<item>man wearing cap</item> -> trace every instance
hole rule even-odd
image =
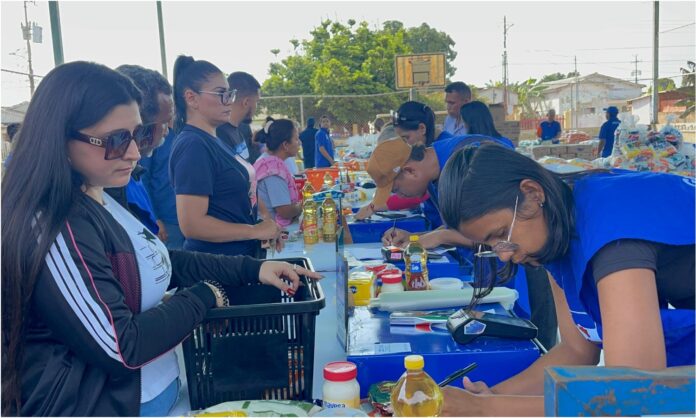
[[[504,138],[498,139],[480,135],[465,135],[442,139],[433,143],[430,148],[423,145],[410,146],[401,138],[391,139],[378,144],[368,162],[367,171],[378,186],[372,202],[385,202],[392,192],[404,197],[422,197],[427,190],[432,205],[438,208],[438,198],[437,181],[449,157],[457,150],[467,145],[478,145],[483,142],[494,142],[513,149],[513,144]],[[471,242],[456,231],[440,227],[421,236],[421,244],[426,248],[433,248],[440,245],[471,246]],[[386,245],[401,246],[407,244],[410,232],[395,228],[386,231],[381,241]],[[428,216],[431,225],[441,225],[442,221],[436,212]]]
[[[617,117],[619,111],[616,106],[610,106],[604,109],[606,118],[607,120],[601,127],[598,137],[600,141],[599,147],[600,157],[607,157],[611,156],[613,148],[615,131],[621,123]]]
[[[562,129],[559,122],[555,120],[556,113],[554,109],[550,109],[547,114],[548,119],[540,123],[539,135],[542,141],[551,140],[555,144],[559,142],[559,139]]]

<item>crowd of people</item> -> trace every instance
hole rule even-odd
[[[268,248],[283,249],[283,229],[301,216],[301,194],[294,184],[295,159],[302,148],[306,168],[332,167],[337,161],[329,117],[309,118],[303,131],[294,120],[267,118],[263,127],[253,134],[250,124],[260,98],[260,83],[247,72],[226,73],[210,62],[179,55],[174,66],[173,86],[156,71],[130,64],[111,69],[93,62],[72,62],[55,67],[40,83],[13,143],[2,181],[2,413],[28,415],[167,416],[179,392],[179,367],[174,349],[203,319],[208,309],[229,304],[225,289],[255,283],[274,286],[292,296],[299,286],[299,274],[320,280],[320,275],[287,263],[264,260]],[[487,105],[473,99],[470,87],[456,81],[444,89],[447,114],[442,132],[436,127],[434,111],[424,103],[409,100],[392,113],[391,121],[374,123],[380,137],[366,168],[378,188],[372,201],[356,213],[359,220],[381,211],[421,206],[431,228],[419,238],[423,247],[456,246],[460,257],[474,262],[475,303],[495,286],[509,282],[526,292],[521,299],[549,352],[521,373],[491,388],[482,382],[464,381],[465,390],[445,388],[445,414],[542,414],[543,367],[560,364],[596,365],[602,348],[606,365],[655,370],[674,365],[694,364],[694,182],[675,175],[602,170],[561,177],[514,150],[514,142],[498,133]],[[540,128],[541,139],[556,141],[561,130],[552,110]],[[385,245],[404,246],[411,232],[392,227],[381,239]],[[601,136],[609,148],[617,112],[609,107]]]

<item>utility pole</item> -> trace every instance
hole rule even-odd
[[[25,20],[24,25],[22,25],[23,36],[26,41],[27,45],[28,75],[29,79],[31,96],[33,96],[35,89],[34,76],[32,62],[31,50],[32,28],[28,19],[27,5],[27,1],[23,1],[24,9],[24,14]]]
[[[636,78],[634,80],[637,85],[638,82],[638,76],[642,74],[642,72],[638,70],[638,57],[636,54],[634,57],[634,64],[635,68],[631,75],[632,75]]]
[[[165,44],[164,31],[163,25],[162,6],[161,1],[158,0],[156,3],[158,20],[160,47],[161,60],[162,72],[165,78],[168,78],[167,71],[167,65]]]
[[[54,61],[55,66],[63,64],[64,60],[62,37],[62,33],[60,19],[59,5],[57,1],[49,1],[49,10],[53,45]]]
[[[506,42],[508,29],[515,25],[513,24],[507,25],[506,16],[504,16],[504,23],[503,27],[504,31],[503,35],[504,35],[503,39],[504,43],[503,55],[502,59],[503,63],[502,68],[503,66],[503,102],[505,114],[507,117],[508,109],[508,104],[509,100],[508,95],[508,68],[507,53]]]
[[[577,115],[578,111],[579,95],[579,83],[577,65],[577,58],[578,57],[574,56],[574,64],[575,86],[575,103],[574,105],[575,109],[573,113],[573,123],[575,129],[576,127],[577,130],[578,124]]]
[[[659,1],[654,1],[653,6],[653,58],[652,103],[652,108],[651,123],[654,129],[658,123],[659,101],[658,87],[659,55]]]

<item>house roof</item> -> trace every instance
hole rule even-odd
[[[685,93],[678,91],[671,90],[673,91],[667,91],[659,92],[658,94],[661,99],[683,99],[687,97]],[[635,101],[643,99],[652,97],[652,94],[647,94],[631,99],[626,100],[629,104]]]
[[[588,81],[604,83],[619,83],[636,88],[643,88],[645,85],[597,73],[594,73],[577,77],[572,77],[560,80],[542,83],[541,85],[546,87],[545,91],[559,89],[577,82],[586,82]]]
[[[3,106],[1,110],[1,123],[6,125],[11,123],[22,122],[25,114],[29,105],[29,101],[27,101],[11,106]]]

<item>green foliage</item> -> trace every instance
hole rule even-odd
[[[681,67],[680,69],[682,76],[681,87],[677,90],[685,94],[686,98],[677,102],[677,105],[685,106],[686,110],[679,117],[684,118],[696,112],[695,97],[695,93],[694,89],[696,85],[695,81],[696,63],[692,61],[687,61],[687,68]]]
[[[268,72],[269,76],[262,86],[264,96],[311,95],[323,96],[334,95],[359,95],[395,92],[394,60],[396,55],[424,52],[444,52],[449,64],[457,56],[453,48],[454,42],[447,34],[425,24],[414,28],[406,28],[399,21],[386,21],[381,29],[371,28],[366,21],[358,22],[350,18],[346,24],[325,19],[309,32],[310,37],[301,41],[290,40],[295,53],[279,62],[270,64]],[[304,115],[328,114],[338,121],[368,121],[373,119],[376,113],[384,113],[397,108],[406,94],[355,98],[323,98],[319,99],[303,98]],[[268,113],[286,115],[295,119],[300,118],[298,99],[272,99],[261,103]],[[455,68],[448,64],[448,75],[454,75]]]

